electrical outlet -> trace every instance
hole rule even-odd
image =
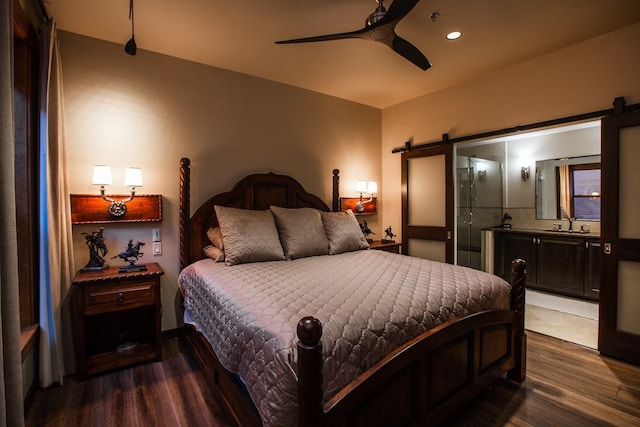
[[[162,243],[160,242],[154,242],[153,245],[153,256],[162,255]]]
[[[161,229],[155,228],[153,229],[152,230],[152,238],[153,242],[159,242],[161,241],[161,237],[160,230]]]

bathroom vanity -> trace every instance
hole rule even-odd
[[[509,281],[511,272],[510,262],[515,258],[523,258],[527,263],[527,287],[547,292],[594,301],[599,300],[600,241],[598,234],[561,231],[551,231],[528,229],[508,229],[496,228],[492,230],[494,237],[494,273]]]

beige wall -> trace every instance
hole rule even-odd
[[[67,140],[72,194],[97,193],[98,189],[91,185],[92,166],[96,164],[110,164],[114,177],[107,194],[127,192],[122,182],[126,166],[142,167],[144,184],[138,194],[163,194],[163,219],[161,224],[116,225],[106,224],[104,232],[111,257],[124,249],[129,238],[149,244],[141,262],[159,262],[166,273],[162,280],[163,330],[175,328],[177,324],[174,307],[177,294],[178,256],[178,169],[181,156],[192,159],[192,211],[211,195],[226,190],[240,178],[250,173],[269,171],[294,176],[308,191],[318,194],[330,205],[332,169],[340,168],[343,196],[355,196],[355,180],[360,179],[381,181],[380,143],[381,139],[381,113],[378,109],[240,74],[141,50],[133,57],[125,54],[122,46],[61,31],[60,37],[63,69]],[[81,233],[98,229],[97,226],[74,226],[75,259],[78,269],[88,262],[88,252]],[[151,228],[161,227],[164,254],[155,257],[151,255]],[[376,234],[381,235],[378,222],[375,218],[368,223]],[[108,259],[110,265],[120,265],[122,261]]]
[[[382,209],[381,224],[393,224],[394,229],[401,231],[401,197],[400,193],[401,173],[400,154],[391,154],[392,149],[403,146],[405,141],[410,140],[415,144],[439,141],[443,133],[448,133],[450,138],[470,135],[610,108],[615,97],[624,96],[628,104],[640,103],[640,50],[637,42],[640,38],[640,23],[618,31],[512,66],[445,90],[384,109],[382,116]]]

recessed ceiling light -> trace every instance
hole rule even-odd
[[[455,40],[461,37],[462,33],[459,31],[453,31],[449,33],[448,33],[446,37],[449,40]]]

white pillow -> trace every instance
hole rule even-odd
[[[231,265],[261,261],[284,260],[285,258],[273,216],[270,210],[249,210],[226,207],[215,205],[214,207],[223,238],[224,245],[225,265]]]
[[[287,259],[293,259],[312,256],[329,254],[329,243],[325,231],[320,210],[310,208],[303,208],[293,209],[271,206],[270,208],[275,218],[282,246]]]
[[[351,209],[344,212],[323,212],[321,213],[326,234],[329,241],[329,254],[333,255],[345,252],[354,251],[362,249],[368,249],[369,245],[364,236],[357,220]]]

